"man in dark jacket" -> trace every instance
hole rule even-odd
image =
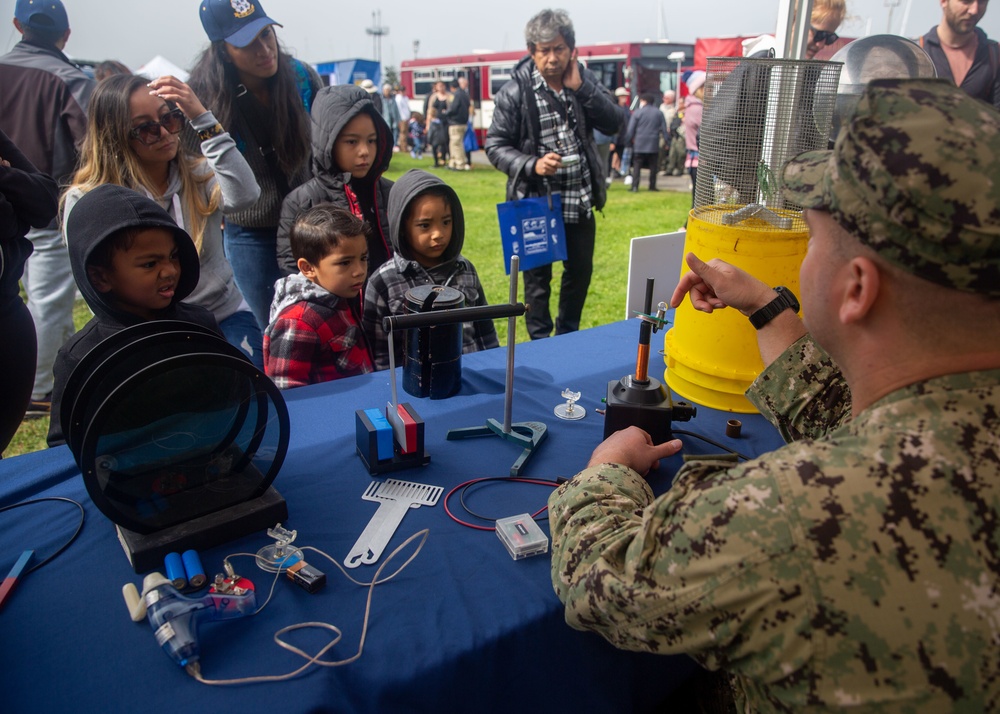
[[[448,125],[449,147],[449,159],[448,168],[454,170],[468,170],[472,167],[466,160],[466,154],[464,146],[464,139],[470,114],[471,100],[467,90],[468,82],[465,77],[461,77],[451,82],[452,97],[445,116]]]
[[[950,80],[970,95],[991,104],[1000,110],[1000,47],[996,41],[988,39],[985,32],[976,26],[985,14],[988,0],[941,0],[942,10],[942,21],[921,38],[920,44],[930,57],[937,71],[938,77]]]
[[[0,57],[0,126],[33,166],[63,186],[68,182],[76,168],[78,146],[85,136],[87,107],[95,83],[62,53],[71,33],[66,10],[60,0],[34,1],[16,0],[14,25],[23,38],[9,53]],[[76,292],[67,252],[63,243],[57,219],[53,219],[47,227],[30,229],[27,236],[34,249],[24,268],[23,281],[37,336],[37,359],[32,396],[27,415],[32,417],[45,416],[49,412],[53,380],[52,370],[57,351],[74,332],[72,312]]]
[[[664,116],[655,104],[655,95],[644,93],[640,99],[640,107],[630,118],[626,135],[626,146],[633,146],[633,163],[631,192],[638,192],[641,168],[646,167],[649,171],[649,191],[657,191],[656,184],[660,143],[661,139],[666,145],[670,140]]]
[[[508,175],[507,200],[561,191],[567,253],[563,274],[555,331],[557,335],[578,329],[592,273],[596,226],[593,211],[602,209],[606,200],[605,169],[601,164],[593,137],[593,128],[610,135],[617,134],[625,117],[608,90],[576,60],[574,28],[566,12],[545,9],[528,22],[525,32],[529,54],[515,66],[512,78],[497,93],[493,118],[484,147],[491,163]],[[552,271],[549,265],[524,272],[527,330],[532,340],[549,336],[554,328],[549,307]]]

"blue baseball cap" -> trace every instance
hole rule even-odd
[[[264,28],[270,25],[283,26],[267,16],[261,4],[256,0],[203,0],[200,7],[200,18],[206,33],[212,42],[223,40],[235,47],[241,48],[250,44]]]
[[[44,31],[63,32],[69,29],[68,17],[64,6],[61,0],[16,0],[14,17],[21,25],[32,29]]]

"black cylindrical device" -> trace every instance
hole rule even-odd
[[[458,392],[461,386],[461,360],[463,340],[463,324],[458,323],[428,326],[407,330],[403,358],[403,390],[416,397],[447,398]],[[414,287],[407,291],[404,298],[404,308],[407,313],[426,313],[465,307],[465,295],[452,287],[429,285]]]

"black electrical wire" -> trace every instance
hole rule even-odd
[[[752,457],[743,454],[720,443],[702,435],[690,431],[673,429],[671,433],[694,437],[734,455],[744,460],[752,460]]]
[[[464,486],[460,494],[460,502],[463,508],[470,516],[486,521],[494,522],[504,516],[495,517],[482,515],[472,510],[466,503],[465,497],[469,490],[476,486],[489,482],[515,482],[549,486],[554,488],[559,485],[557,482],[540,479],[525,479],[506,477],[487,477],[470,482]],[[547,520],[547,515],[538,517],[533,520]]]
[[[495,526],[482,526],[462,520],[453,514],[449,506],[449,500],[454,493],[461,490],[464,498],[464,490],[470,486],[479,483],[493,481],[528,483],[547,486],[553,488],[557,487],[559,483],[555,481],[517,477],[485,477],[468,480],[454,487],[444,496],[443,507],[449,518],[461,525],[478,530],[495,531]],[[540,515],[547,510],[547,504],[530,515],[532,519],[538,520]],[[470,515],[483,520],[497,520],[469,511]]]
[[[49,501],[60,501],[70,503],[76,506],[80,511],[80,519],[75,531],[67,541],[53,553],[44,559],[35,564],[23,573],[24,576],[38,569],[54,559],[69,547],[75,540],[81,531],[84,524],[85,516],[85,510],[81,504],[71,499],[63,497],[44,497],[5,506],[0,508],[0,513],[17,508]]]

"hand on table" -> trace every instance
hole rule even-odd
[[[604,463],[614,463],[628,467],[645,476],[650,469],[658,466],[659,459],[669,457],[679,452],[683,444],[678,438],[655,446],[648,433],[638,427],[632,426],[614,433],[602,442],[594,451],[589,462],[588,467]]]

